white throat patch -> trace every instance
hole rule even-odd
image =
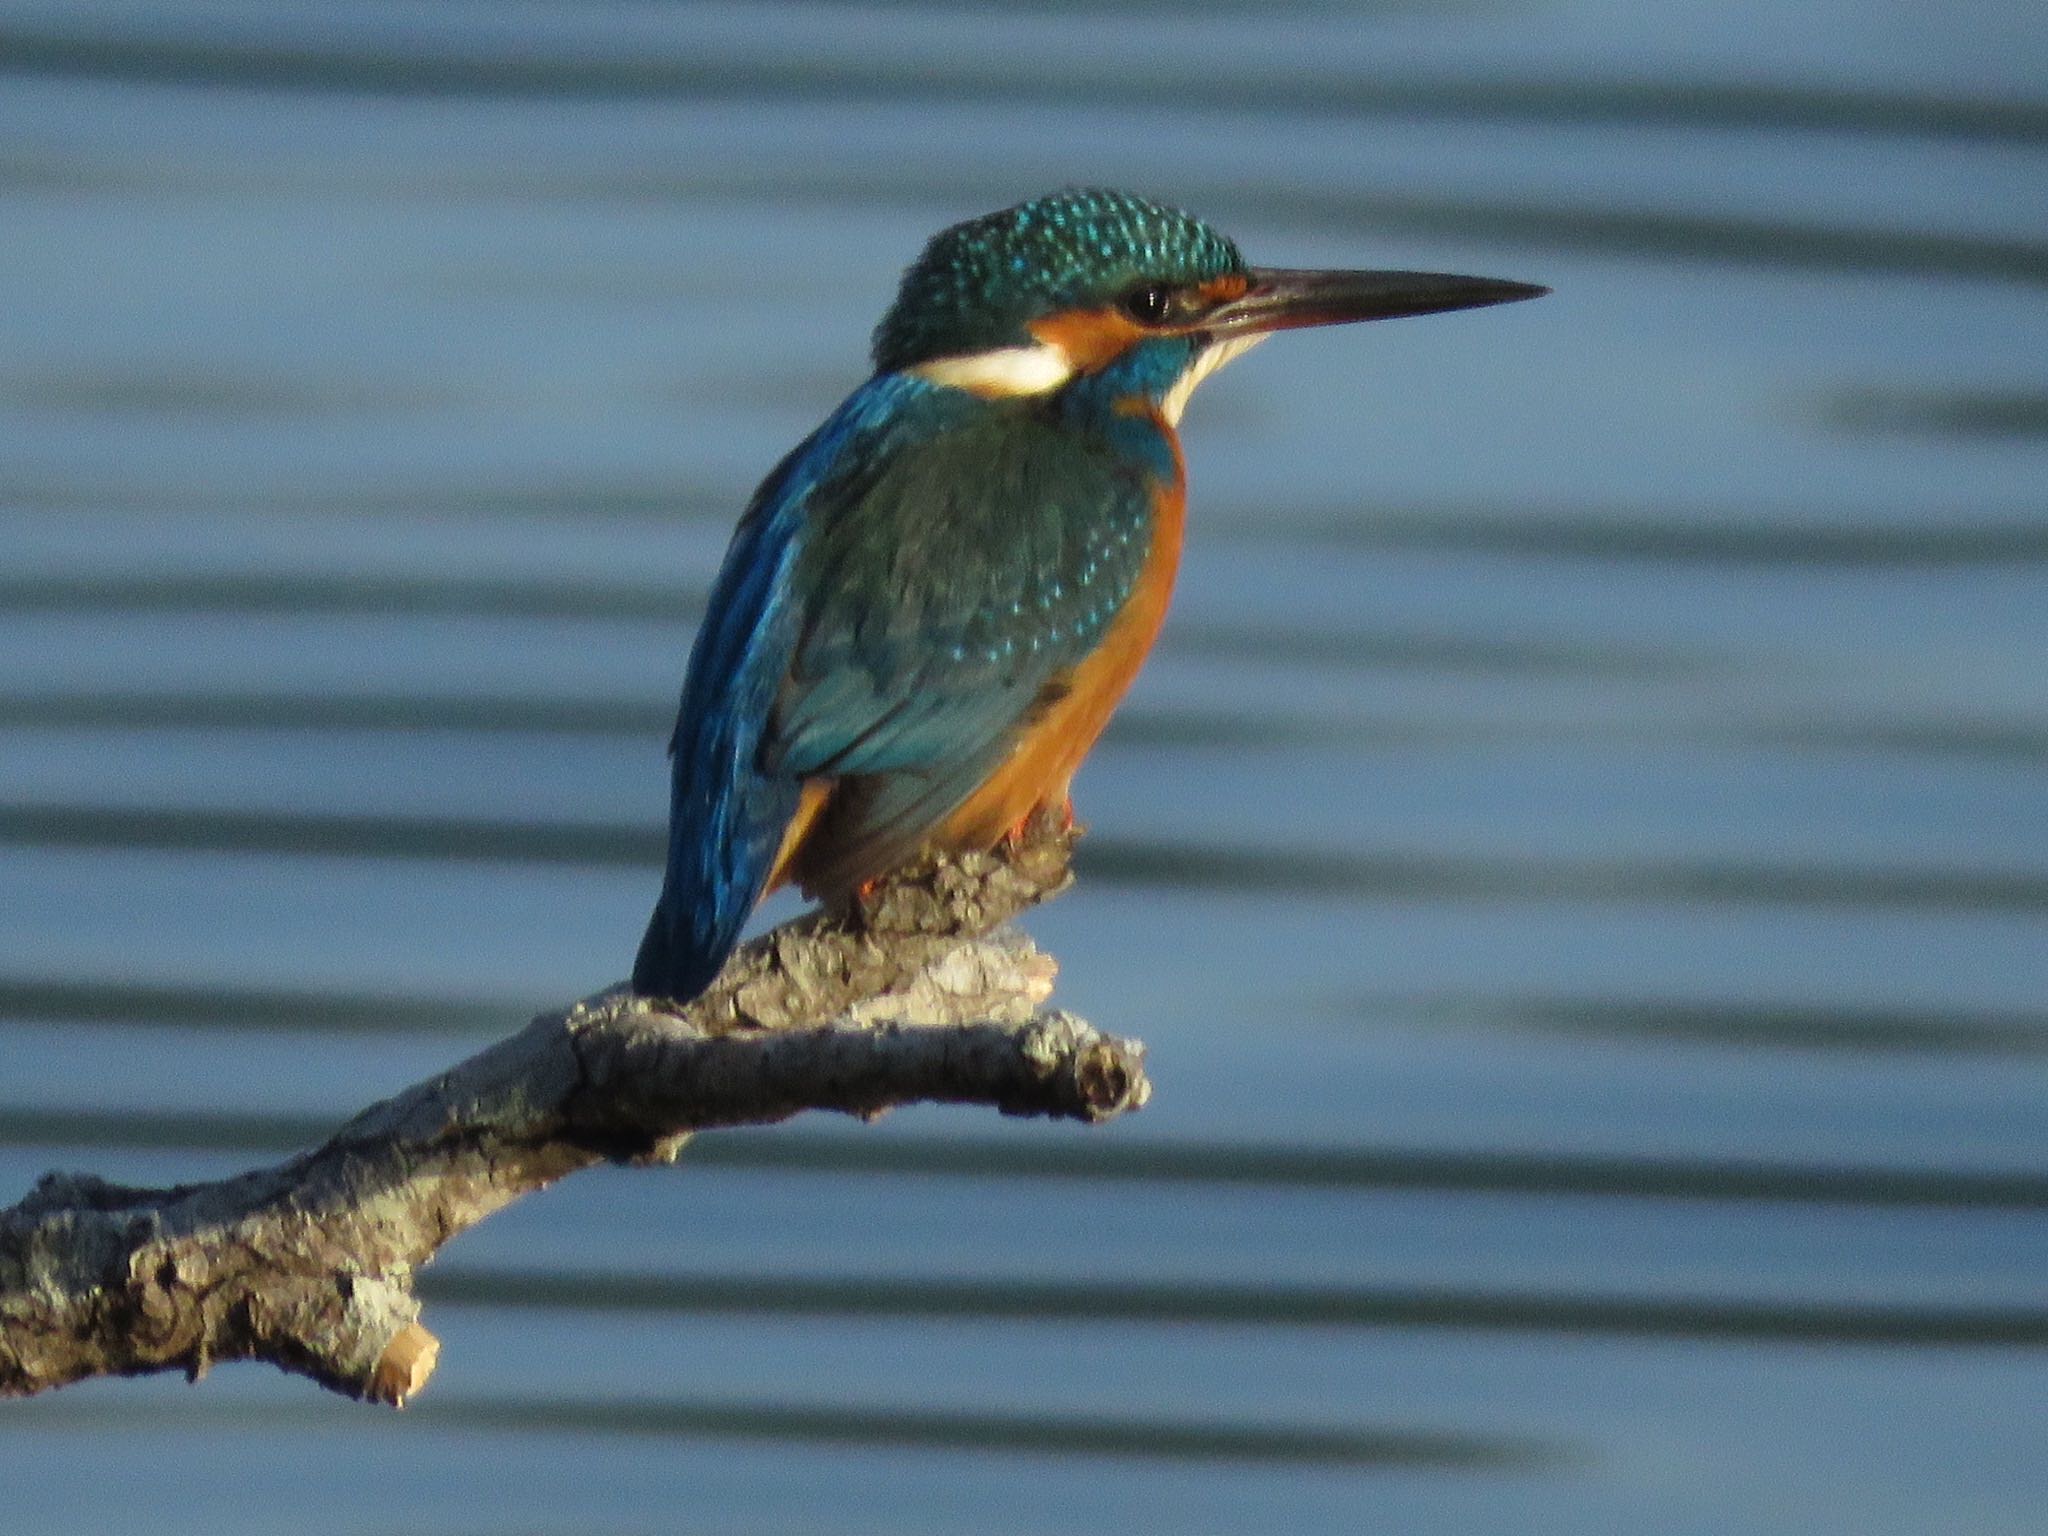
[[[915,366],[909,372],[936,384],[963,389],[984,397],[997,398],[1043,394],[1063,386],[1073,377],[1074,369],[1064,349],[1046,341],[1027,346],[999,348],[979,353],[942,358]]]
[[[1196,387],[1226,364],[1266,339],[1266,332],[1253,332],[1211,342],[1172,385],[1161,400],[1161,414],[1169,425],[1177,427],[1187,403]]]

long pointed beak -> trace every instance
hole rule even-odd
[[[1285,329],[1347,323],[1457,310],[1537,298],[1549,292],[1548,288],[1511,281],[1425,272],[1320,270],[1254,268],[1249,271],[1251,286],[1245,294],[1206,313],[1199,323],[1200,330],[1220,336],[1258,334]]]

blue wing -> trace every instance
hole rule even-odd
[[[633,988],[646,995],[693,997],[718,971],[762,891],[807,779],[832,779],[840,785],[818,857],[805,861],[814,885],[837,886],[883,873],[915,852],[925,836],[989,774],[1048,685],[1087,652],[1127,595],[1144,558],[1151,495],[1146,473],[1122,455],[1025,412],[892,373],[869,381],[770,475],[741,519],[693,650],[675,735],[669,848],[663,891],[634,967]]]

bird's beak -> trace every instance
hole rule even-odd
[[[1418,315],[1526,300],[1547,294],[1548,288],[1516,282],[1427,272],[1320,270],[1251,268],[1249,290],[1202,315],[1198,328],[1219,337],[1256,335],[1278,330]]]

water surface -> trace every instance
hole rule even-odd
[[[1077,890],[1031,922],[1064,963],[1063,1002],[1151,1045],[1159,1096],[1143,1116],[1099,1133],[940,1111],[706,1138],[675,1172],[586,1175],[458,1240],[425,1279],[444,1367],[402,1419],[351,1406],[263,1370],[83,1387],[0,1413],[0,1477],[23,1528],[305,1531],[992,1531],[2040,1532],[2048,1373],[2048,370],[2048,27],[2035,6],[1436,4],[938,6],[365,5],[0,5],[0,960],[0,1190],[58,1164],[156,1182],[221,1174],[314,1140],[345,1113],[623,972],[658,877],[665,734],[685,650],[732,518],[757,477],[851,385],[896,272],[938,225],[1066,182],[1122,183],[1196,208],[1271,263],[1443,267],[1550,283],[1543,303],[1286,341],[1237,366],[1189,411],[1193,527],[1177,609],[1151,666],[1077,786],[1090,837]]]

